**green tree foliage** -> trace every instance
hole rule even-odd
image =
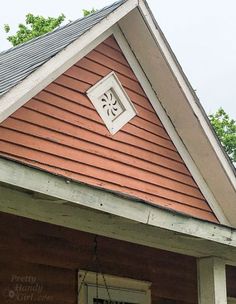
[[[230,158],[235,164],[236,162],[236,122],[235,120],[230,118],[222,108],[221,108],[214,114],[209,115],[210,121],[212,125],[222,144]]]
[[[42,16],[34,16],[34,15],[30,13],[26,15],[25,24],[19,24],[18,29],[18,30],[15,35],[12,35],[7,37],[8,41],[12,43],[13,46],[15,46],[30,40],[33,38],[40,36],[49,32],[53,30],[57,27],[63,22],[65,18],[64,14],[62,14],[56,18],[50,17],[46,18]],[[8,24],[4,24],[4,29],[7,34],[10,30],[10,26]]]
[[[96,12],[97,10],[93,8],[90,10],[83,9],[83,13],[84,17]]]

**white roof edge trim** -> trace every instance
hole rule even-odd
[[[173,55],[172,55],[161,34],[157,28],[150,13],[150,11],[145,2],[145,0],[139,0],[139,8],[141,11],[143,17],[148,25],[150,30],[161,49],[176,78],[180,85],[195,115],[197,116],[202,127],[219,160],[236,192],[236,182],[235,173],[231,165],[225,155],[219,142],[216,138],[212,131],[201,110],[197,104],[195,99],[188,84],[185,79],[185,77],[179,68],[179,65]]]
[[[156,28],[151,16],[143,0],[128,0],[108,16],[90,30],[76,40],[34,72],[19,84],[13,88],[0,99],[0,122],[5,119],[24,104],[65,71],[110,35],[114,33],[114,24],[139,5],[139,9],[144,9],[142,14],[147,18],[151,19],[152,25],[159,35],[169,55],[176,66],[178,68],[167,47],[161,36]],[[222,211],[220,206],[216,205],[215,214],[222,224],[229,225],[227,220]],[[214,198],[212,194],[210,194],[211,200],[214,206]],[[179,73],[183,81],[185,81],[180,71]],[[191,95],[190,90],[186,83],[185,84]],[[192,94],[193,102],[195,104],[193,95]],[[222,151],[218,145],[218,148]],[[213,137],[215,136],[211,133]]]
[[[65,201],[124,218],[151,226],[172,231],[177,233],[181,233],[193,237],[200,238],[200,240],[206,240],[236,248],[236,229],[195,218],[179,213],[177,213],[135,200],[135,198],[121,196],[121,195],[76,182],[67,180],[66,178],[57,176],[47,172],[37,169],[0,157],[0,182],[20,188],[29,190],[56,198]],[[7,200],[4,204],[4,208],[7,208]],[[118,204],[121,207],[117,208]]]
[[[148,80],[139,63],[129,46],[127,41],[124,36],[122,32],[118,27],[114,27],[114,36],[121,49],[123,53],[133,70],[142,87],[154,109],[164,126],[166,130],[176,147],[197,184],[207,201],[213,212],[221,224],[225,225],[230,226],[230,223],[223,211],[220,205],[209,188],[198,169],[185,146],[179,136],[171,121],[164,110],[161,104],[152,88]]]
[[[87,31],[77,39],[69,45],[27,77],[20,83],[11,89],[0,98],[0,123],[22,106],[29,100],[37,94],[58,77],[100,43],[112,34],[112,26],[124,16],[136,7],[138,6],[138,0],[128,0],[93,27]]]

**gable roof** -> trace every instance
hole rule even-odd
[[[16,85],[42,65],[75,40],[86,32],[116,9],[123,4],[125,0],[120,0],[88,16],[69,23],[68,24],[42,36],[38,37],[18,46],[9,49],[0,53],[0,96],[4,94]]]
[[[96,21],[76,38],[48,58],[22,79],[16,81],[16,85],[0,97],[0,123],[59,76],[96,46],[114,32],[116,39],[122,37],[120,46],[132,67],[137,77],[141,81],[144,90],[181,155],[201,189],[207,189],[209,204],[219,206],[219,212],[229,220],[224,223],[236,226],[236,210],[235,206],[236,194],[236,187],[235,170],[227,158],[209,123],[206,114],[199,104],[195,94],[162,33],[151,13],[145,0],[125,0],[116,3],[95,14],[90,16],[90,19],[106,9],[108,13]],[[42,41],[46,37],[55,37],[53,32],[31,42]],[[19,46],[3,53],[11,52]],[[134,35],[134,29],[140,35]],[[63,30],[64,27],[54,32]],[[161,74],[156,72],[161,70]],[[84,19],[89,20],[89,17]]]

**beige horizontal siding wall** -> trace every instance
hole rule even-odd
[[[157,205],[168,208],[207,220],[217,221],[214,215],[156,114],[129,65],[113,37],[110,37],[62,75],[2,123],[0,129],[0,154],[60,175],[92,185],[127,194]],[[85,94],[88,89],[111,71],[115,72],[133,103],[138,114],[116,134],[112,137],[90,101]]]

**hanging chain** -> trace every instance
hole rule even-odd
[[[105,277],[104,273],[102,272],[101,265],[97,256],[97,261],[99,270],[103,278],[104,283],[108,296],[109,299],[109,303],[112,303],[110,294],[109,290]]]
[[[110,294],[108,286],[106,281],[105,276],[102,270],[100,262],[98,257],[97,250],[98,245],[97,240],[97,236],[96,234],[94,241],[95,244],[94,249],[95,260],[97,268],[97,271],[96,275],[98,275],[98,272],[99,270],[100,273],[102,276],[106,290],[108,295],[109,301],[109,303],[112,303]],[[97,290],[97,297],[98,295],[98,285],[96,282]]]
[[[103,280],[106,291],[109,299],[109,303],[111,304],[112,302],[108,286],[106,281],[105,276],[102,270],[101,264],[98,257],[97,250],[98,249],[97,234],[94,239],[94,254],[93,259],[95,263],[96,277],[96,301],[95,303],[99,304],[99,285],[98,278],[99,272],[102,276]],[[84,285],[85,280],[88,273],[88,270],[86,270],[80,285],[78,292],[78,296],[79,296],[83,285]]]
[[[79,295],[83,285],[88,272],[88,270],[86,270],[84,276],[82,280],[78,291],[78,295]]]
[[[98,268],[96,264],[96,303],[98,304],[99,303],[98,292]],[[97,260],[97,234],[94,239],[94,258],[95,264]]]

